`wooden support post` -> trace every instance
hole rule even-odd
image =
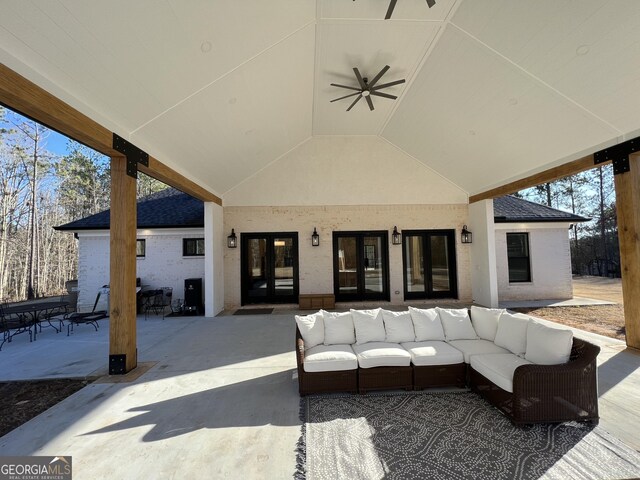
[[[640,154],[629,155],[630,171],[625,173],[615,175],[614,179],[615,183],[618,232],[622,278],[622,282],[626,335],[626,342],[629,347],[640,349]]]
[[[136,328],[136,252],[137,214],[136,205],[136,179],[126,174],[126,157],[111,157],[111,194],[110,227],[110,330],[109,374],[125,374],[137,366]]]

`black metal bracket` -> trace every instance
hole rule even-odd
[[[597,165],[607,161],[612,161],[614,175],[621,174],[630,171],[629,156],[631,154],[640,151],[640,137],[635,138],[619,144],[599,151],[594,154],[594,164]]]
[[[145,152],[126,140],[114,133],[113,136],[113,148],[119,152],[124,154],[127,159],[127,175],[137,179],[137,164],[140,163],[147,167],[149,163],[149,155]]]
[[[122,375],[126,373],[126,354],[118,354],[114,355],[109,355],[109,375]]]

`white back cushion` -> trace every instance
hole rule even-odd
[[[573,334],[571,330],[554,328],[532,321],[528,324],[527,331],[527,335],[525,359],[536,364],[547,365],[562,364],[568,361],[570,357],[573,340]]]
[[[496,334],[499,321],[500,315],[506,311],[505,309],[490,309],[481,307],[475,306],[471,306],[471,318],[473,326],[478,336],[483,339],[491,341],[494,341]]]
[[[439,307],[436,307],[441,320],[445,335],[447,341],[454,340],[473,339],[477,339],[478,337],[472,325],[467,309],[443,309]]]
[[[324,345],[347,344],[351,344],[355,343],[355,332],[351,312],[338,313],[336,312],[327,312],[322,309],[325,331]]]
[[[409,307],[409,311],[412,319],[415,333],[415,341],[419,342],[422,341],[439,340],[444,341],[445,339],[444,331],[437,311],[435,308],[427,309],[420,309],[412,307]]]
[[[324,324],[322,311],[319,311],[313,314],[302,316],[296,315],[295,320],[302,337],[305,343],[305,350],[324,343]]]
[[[384,342],[386,337],[383,319],[380,308],[372,310],[350,310],[355,328],[356,344],[362,344],[370,342]]]
[[[524,356],[526,349],[527,329],[530,317],[520,313],[512,314],[505,312],[501,314],[494,342],[497,345],[507,349],[518,356]]]
[[[384,321],[384,325],[386,333],[386,342],[394,343],[413,342],[415,338],[415,335],[413,323],[411,315],[409,311],[395,312],[384,310],[382,310],[382,316]]]

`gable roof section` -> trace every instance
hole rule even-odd
[[[538,222],[583,222],[591,220],[584,217],[519,198],[512,196],[505,196],[503,197],[495,198],[493,202],[494,216],[494,223],[501,223]]]
[[[137,206],[137,228],[190,228],[204,227],[204,206],[203,202],[173,188],[168,188],[138,200]],[[57,230],[69,231],[92,230],[99,230],[110,229],[110,209],[102,212],[53,228]]]

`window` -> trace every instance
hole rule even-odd
[[[183,256],[204,256],[204,238],[184,238],[183,241]]]
[[[137,239],[136,242],[136,257],[140,258],[144,258],[146,254],[146,240],[144,239]]]
[[[506,233],[507,243],[508,265],[510,283],[527,282],[531,282],[529,243],[529,238],[528,233]]]

